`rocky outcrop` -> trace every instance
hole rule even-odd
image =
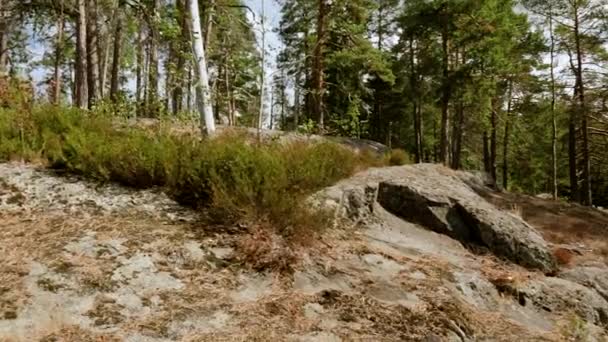
[[[554,273],[556,269],[555,260],[546,243],[539,233],[522,219],[511,213],[498,209],[476,193],[469,184],[480,186],[486,182],[473,176],[455,172],[437,165],[424,165],[417,165],[369,170],[323,191],[315,196],[317,203],[322,202],[324,207],[334,207],[341,217],[361,220],[372,216],[374,205],[379,205],[395,215],[439,233],[447,235],[474,249],[479,247],[486,248],[496,255],[528,268],[538,269],[546,273]]]
[[[584,285],[597,291],[604,299],[608,301],[608,268],[602,264],[597,265],[588,265],[580,266],[563,271],[559,276],[565,279]]]
[[[568,280],[552,277],[548,277],[540,279],[532,280],[516,286],[509,291],[513,294],[517,294],[521,305],[533,305],[544,311],[560,314],[574,313],[588,322],[608,328],[608,302],[594,290],[584,286]]]

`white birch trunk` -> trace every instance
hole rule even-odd
[[[198,82],[196,86],[197,94],[197,100],[199,109],[201,124],[201,130],[211,136],[215,131],[215,125],[211,103],[211,100],[209,84],[209,79],[205,54],[204,47],[205,42],[201,30],[201,24],[199,10],[198,0],[190,0],[190,15],[192,30],[192,39],[194,56],[196,60],[196,64],[198,76]]]

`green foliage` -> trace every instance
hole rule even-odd
[[[316,123],[311,119],[308,119],[307,121],[302,124],[298,126],[298,130],[300,133],[307,134],[312,134],[316,131],[317,127]]]
[[[318,190],[350,175],[360,168],[372,164],[371,160],[335,143],[296,142],[285,144],[274,142],[254,144],[245,136],[230,134],[203,141],[188,136],[172,134],[163,124],[155,131],[123,127],[120,119],[112,119],[94,112],[86,114],[76,110],[62,110],[56,107],[35,108],[31,114],[20,115],[13,111],[3,110],[0,114],[0,160],[18,157],[29,158],[35,154],[53,166],[103,182],[111,181],[137,188],[162,187],[170,195],[182,203],[206,209],[215,217],[224,220],[237,220],[248,216],[273,223],[278,229],[292,231],[306,222],[311,223],[305,201],[306,197]]]
[[[367,122],[361,120],[360,109],[362,103],[361,99],[357,96],[349,101],[346,113],[343,117],[336,119],[332,120],[338,130],[338,134],[342,136],[354,137],[359,138],[367,133]]]

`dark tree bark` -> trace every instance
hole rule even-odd
[[[181,34],[176,65],[176,77],[172,95],[172,112],[176,114],[183,110],[183,95],[184,79],[186,75],[186,57],[190,48],[189,43],[190,37],[190,33],[188,25],[188,14],[186,0],[178,0],[177,5]]]
[[[448,165],[449,133],[449,107],[451,95],[451,88],[449,76],[449,57],[450,53],[449,48],[449,34],[446,20],[444,19],[443,29],[441,34],[442,48],[442,66],[443,70],[442,83],[441,110],[440,137],[440,141],[439,162]]]
[[[419,93],[417,90],[418,86],[417,84],[418,79],[416,71],[415,58],[414,43],[413,38],[409,38],[409,43],[410,57],[409,61],[410,67],[410,86],[412,93],[412,112],[414,121],[415,151],[415,163],[422,163],[423,138],[422,131],[422,120],[419,108]]]
[[[507,110],[505,120],[505,127],[503,141],[503,162],[502,168],[503,186],[505,190],[508,190],[508,153],[510,134],[510,126],[512,106],[512,101],[513,81],[510,79],[508,82],[508,89]]]
[[[328,7],[326,0],[317,0],[317,18],[316,35],[317,37],[313,53],[312,85],[313,111],[318,124],[319,132],[323,133],[325,129],[324,124],[324,51],[326,23],[326,19]]]
[[[483,136],[483,151],[484,171],[488,174],[492,173],[491,172],[491,163],[489,138],[490,139],[487,131],[484,131]]]
[[[7,22],[5,22],[5,18],[0,17],[0,75],[7,73],[8,61],[8,35],[9,35]]]
[[[580,118],[582,138],[582,182],[581,203],[590,206],[592,205],[591,183],[591,170],[589,146],[588,125],[587,113],[585,99],[585,88],[583,78],[583,53],[581,45],[580,23],[579,10],[578,5],[575,5],[574,10],[574,33],[576,52],[577,65],[575,69],[575,73],[576,83],[578,90],[576,95],[578,100],[577,111]]]
[[[489,159],[490,168],[489,172],[492,179],[495,183],[497,180],[496,166],[497,154],[497,136],[498,112],[498,103],[500,103],[497,98],[492,98],[491,119],[490,148],[490,161]]]
[[[464,111],[464,104],[462,100],[459,100],[456,107],[456,114],[454,126],[453,137],[452,156],[451,167],[456,170],[461,169],[461,159],[462,145],[463,133],[465,120]]]
[[[158,49],[159,37],[158,27],[156,27],[158,23],[158,12],[159,0],[153,0],[151,4],[151,9],[150,30],[148,48],[148,56],[149,60],[147,90],[147,111],[146,116],[153,117],[157,117],[159,113],[158,84],[159,70]]]
[[[86,37],[87,59],[87,76],[88,98],[88,104],[89,108],[92,108],[99,98],[99,63],[98,44],[97,15],[97,0],[88,0],[86,9],[87,13]]]
[[[551,93],[551,106],[552,128],[552,195],[555,201],[558,197],[557,162],[557,133],[556,110],[556,86],[554,60],[555,62],[555,35],[553,27],[553,8],[550,6],[549,14],[550,48],[550,71]]]
[[[121,60],[122,38],[122,18],[121,14],[117,12],[116,24],[114,36],[113,49],[113,57],[111,73],[110,92],[110,97],[112,101],[116,103],[118,99],[119,83]]]

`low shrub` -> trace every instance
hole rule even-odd
[[[17,157],[25,159],[42,158],[51,167],[61,169],[103,182],[111,181],[137,188],[161,187],[172,197],[184,204],[207,209],[215,219],[226,221],[254,218],[258,221],[270,223],[285,235],[296,234],[300,229],[324,226],[324,214],[312,215],[305,202],[307,196],[318,190],[352,174],[359,169],[379,163],[377,158],[357,154],[338,144],[326,142],[295,142],[284,144],[277,142],[254,143],[245,136],[231,133],[204,140],[191,136],[172,133],[167,125],[159,125],[158,129],[148,130],[121,124],[108,116],[50,107],[36,108],[26,115],[4,109],[0,114],[0,158],[5,160]]]
[[[399,166],[409,164],[413,163],[412,162],[412,160],[410,156],[405,150],[399,149],[393,149],[389,152],[388,159],[388,164],[392,166]]]

